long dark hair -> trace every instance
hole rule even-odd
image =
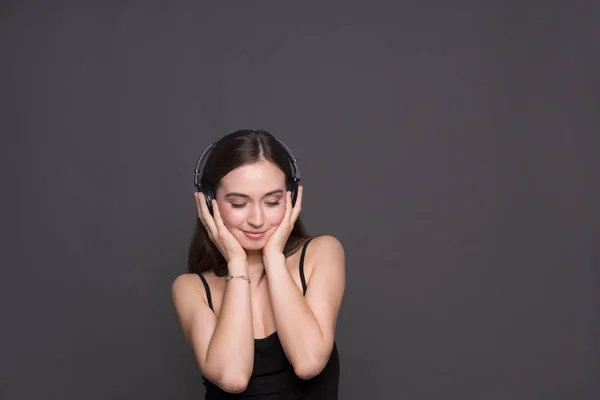
[[[225,136],[218,141],[206,160],[202,173],[203,181],[211,186],[215,192],[223,177],[236,168],[246,164],[263,160],[273,162],[284,172],[286,179],[291,177],[292,171],[286,151],[274,136],[265,130],[238,130]],[[188,272],[193,273],[201,273],[213,270],[217,276],[227,276],[227,263],[223,256],[209,238],[196,213],[196,224],[193,236],[189,246],[188,259]],[[284,253],[286,257],[298,250],[309,237],[302,222],[298,217],[284,249]]]

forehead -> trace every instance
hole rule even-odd
[[[264,193],[285,186],[285,173],[275,164],[268,161],[259,161],[251,163],[236,168],[223,177],[220,183],[221,188],[227,192],[231,191],[247,193]]]

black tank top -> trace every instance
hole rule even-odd
[[[209,381],[203,375],[203,380],[206,391],[205,400],[224,399],[256,399],[265,400],[269,399],[300,400],[318,399],[325,400],[338,399],[339,365],[339,357],[337,347],[334,343],[330,358],[322,372],[312,379],[304,380],[297,377],[292,366],[286,357],[276,331],[268,337],[254,340],[254,363],[253,372],[245,391],[237,394],[232,394],[224,391]],[[299,267],[299,272],[304,295],[307,288],[304,272],[304,259],[307,246],[312,238],[303,244]],[[213,309],[209,286],[203,275],[199,274],[205,288],[209,307]]]

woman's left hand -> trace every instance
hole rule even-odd
[[[263,249],[263,257],[270,257],[280,255],[282,255],[287,241],[301,210],[303,187],[299,185],[298,189],[298,193],[295,205],[292,208],[291,193],[286,190],[286,210],[282,221],[278,227],[268,240]]]

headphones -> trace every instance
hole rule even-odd
[[[198,192],[202,192],[205,197],[209,212],[213,216],[212,200],[216,198],[215,192],[211,186],[202,180],[205,163],[217,142],[214,142],[207,146],[201,154],[197,161],[194,173],[194,185]],[[292,207],[295,205],[298,193],[298,187],[300,179],[300,173],[296,159],[290,149],[280,140],[276,138],[287,154],[292,170],[292,176],[286,181],[286,190],[291,192]]]

